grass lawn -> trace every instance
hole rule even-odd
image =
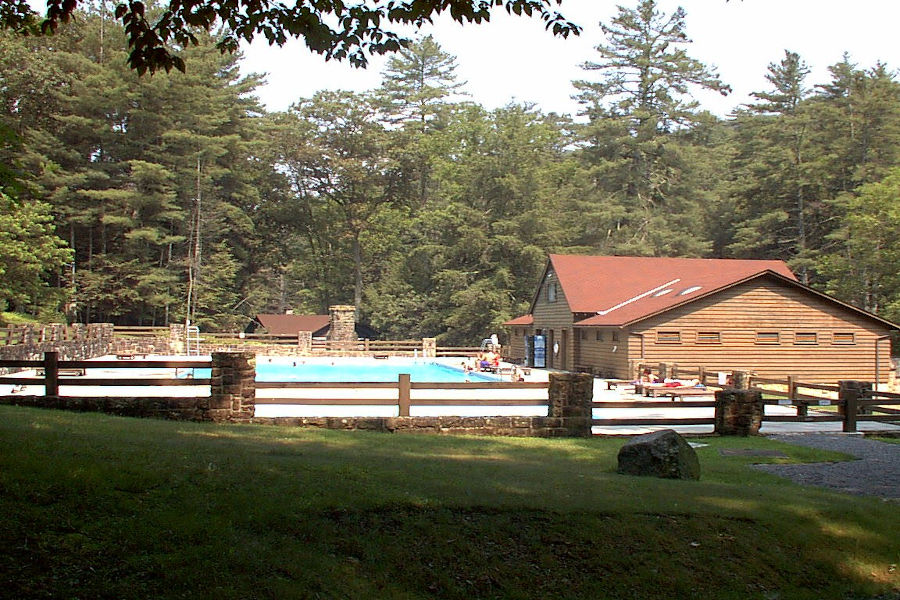
[[[399,598],[778,598],[891,598],[900,593],[900,504],[803,487],[747,467],[750,462],[832,460],[844,457],[758,438],[708,438],[698,450],[703,471],[700,483],[616,475],[616,456],[623,439],[548,440],[420,436],[166,422],[3,406],[0,413],[0,598]],[[781,450],[788,460],[720,454],[724,448]]]

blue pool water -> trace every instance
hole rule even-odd
[[[433,362],[394,362],[390,361],[358,362],[350,362],[345,360],[332,363],[309,363],[271,364],[258,361],[256,381],[350,382],[396,382],[400,373],[409,373],[413,382],[462,382],[466,380],[462,369]],[[493,377],[478,373],[470,373],[469,381],[498,381]]]
[[[369,360],[357,361],[350,359],[340,359],[332,361],[312,361],[268,362],[261,357],[257,359],[256,374],[256,381],[341,382],[396,382],[400,373],[408,373],[414,382],[431,382],[498,381],[497,377],[480,373],[470,373],[467,378],[462,368],[433,362],[378,360]],[[195,369],[192,377],[205,378],[210,376],[209,369]]]

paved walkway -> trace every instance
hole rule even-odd
[[[800,484],[826,487],[856,495],[869,495],[883,498],[900,499],[900,444],[882,442],[854,435],[801,434],[768,436],[773,439],[788,443],[826,450],[838,451],[855,456],[858,460],[830,463],[786,464],[754,464],[754,468],[788,478]]]

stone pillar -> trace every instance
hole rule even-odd
[[[840,415],[844,417],[843,424],[843,432],[857,432],[857,419],[860,414],[867,414],[862,409],[861,411],[859,402],[867,393],[872,391],[873,387],[871,382],[848,380],[842,380],[838,382],[839,384],[839,403],[838,410]]]
[[[186,336],[184,324],[178,323],[174,323],[169,325],[169,346],[172,354],[181,355],[185,354],[186,350]]]
[[[32,346],[36,343],[35,338],[35,329],[33,324],[23,324],[22,327],[22,338],[21,343],[26,347]]]
[[[204,419],[216,422],[233,421],[245,421],[251,419],[255,412],[255,352],[213,352],[211,356],[212,362],[209,407]]]
[[[574,437],[589,437],[591,433],[591,428],[593,393],[593,376],[583,373],[550,373],[549,378],[548,401],[548,419],[559,419],[559,424],[564,431],[563,435]]]
[[[732,375],[731,384],[732,387],[739,390],[745,390],[749,388],[750,378],[750,373],[745,371],[733,371]]]
[[[312,350],[312,331],[298,331],[298,353],[303,354],[311,354]]]
[[[63,340],[64,336],[63,337],[64,324],[60,323],[51,323],[46,326],[46,341],[55,343]]]
[[[731,435],[740,436],[757,435],[761,426],[764,408],[761,392],[731,388],[715,392],[715,432],[721,435]]]
[[[355,306],[349,305],[334,305],[329,307],[330,317],[330,327],[328,339],[334,341],[356,341],[357,337],[355,329],[356,322],[356,310]]]
[[[85,325],[81,323],[74,323],[70,326],[72,331],[72,336],[75,341],[81,342],[85,340],[86,336],[86,332]]]
[[[437,349],[436,338],[423,338],[422,343],[422,358],[436,358],[437,354],[436,347]]]

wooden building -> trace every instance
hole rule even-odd
[[[332,329],[337,314],[333,309],[330,314],[320,315],[299,315],[291,313],[279,314],[258,314],[245,331],[251,333],[263,331],[273,335],[296,335],[302,331],[308,331],[312,333],[312,337],[320,339],[331,338]],[[378,331],[363,323],[352,322],[352,326],[355,331],[355,339],[377,339],[379,335]],[[343,308],[341,305],[331,308]]]
[[[565,370],[589,370],[606,377],[633,378],[640,363],[671,363],[720,371],[743,370],[765,377],[797,376],[800,381],[829,383],[844,379],[875,381],[887,382],[891,366],[890,334],[899,328],[892,323],[799,283],[783,261],[551,255],[527,315],[508,321],[509,339],[506,352],[509,359],[533,361],[535,335],[545,348],[546,367]]]

